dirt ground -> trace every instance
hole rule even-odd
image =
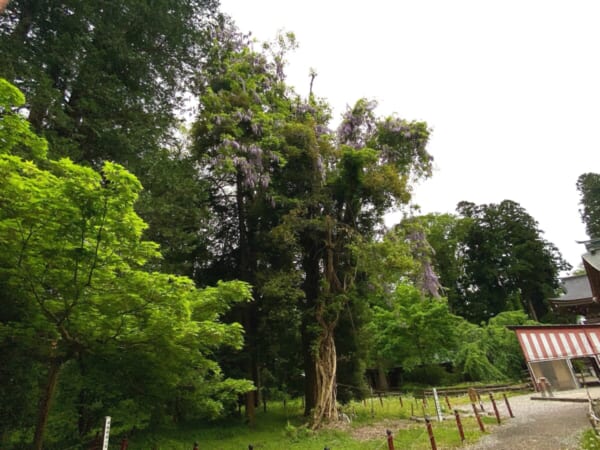
[[[492,429],[490,434],[485,436],[476,444],[464,447],[468,450],[498,449],[517,450],[577,450],[579,446],[579,438],[582,432],[590,426],[587,416],[588,407],[587,403],[583,403],[531,400],[532,394],[509,398],[515,418],[505,420],[503,424]],[[588,395],[583,389],[576,392],[571,390],[568,394],[559,393],[555,396],[567,398],[569,393],[573,397],[584,398]],[[508,416],[507,410],[501,410],[501,416]],[[597,398],[600,392],[592,392],[592,397]]]

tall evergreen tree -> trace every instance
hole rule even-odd
[[[0,76],[13,81],[26,94],[30,120],[35,130],[49,140],[51,156],[70,156],[74,161],[100,164],[105,160],[117,161],[136,171],[136,163],[143,155],[169,141],[173,136],[176,112],[183,107],[182,95],[189,90],[198,67],[204,58],[204,35],[209,18],[215,14],[217,3],[212,0],[162,0],[150,2],[139,0],[116,0],[108,2],[93,2],[82,0],[55,2],[43,0],[13,0],[0,18]]]
[[[430,223],[431,235],[430,242],[435,251],[433,260],[448,296],[453,313],[460,315],[477,324],[486,321],[504,311],[524,309],[533,320],[541,320],[548,311],[547,298],[551,297],[558,286],[558,275],[561,270],[567,270],[569,266],[554,245],[544,239],[536,221],[518,204],[508,199],[498,204],[477,205],[469,202],[460,202],[457,208],[459,216],[452,220],[446,216],[431,216],[425,221]]]
[[[594,173],[585,173],[580,176],[577,181],[577,185],[581,198],[580,203],[583,207],[580,211],[581,217],[586,227],[586,232],[590,238],[600,238],[600,174]]]
[[[199,269],[205,279],[217,278],[240,279],[253,284],[255,302],[237,309],[238,318],[244,325],[247,338],[244,360],[235,365],[245,367],[246,375],[261,389],[260,370],[267,365],[265,349],[276,339],[268,339],[258,330],[267,323],[284,331],[267,318],[271,315],[281,316],[284,306],[291,306],[285,314],[291,323],[295,322],[293,300],[299,296],[298,278],[277,276],[291,264],[291,259],[278,250],[269,233],[277,225],[281,211],[276,205],[278,196],[273,179],[276,167],[285,162],[284,147],[285,129],[293,119],[292,95],[284,84],[279,48],[293,45],[293,35],[280,38],[274,54],[254,51],[247,39],[228,26],[224,26],[220,31],[219,40],[221,44],[211,56],[211,69],[201,74],[202,85],[199,112],[193,131],[193,155],[204,178],[208,183],[208,201],[211,217],[208,226],[213,232],[208,242],[211,263]],[[257,393],[247,395],[246,410],[249,420],[253,420],[253,410],[258,400]],[[280,292],[273,289],[275,283]]]

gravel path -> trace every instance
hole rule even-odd
[[[531,400],[531,394],[513,397],[509,399],[515,418],[504,420],[502,425],[493,428],[490,434],[481,439],[478,443],[463,448],[470,450],[489,449],[524,450],[575,450],[579,448],[579,437],[584,429],[591,427],[587,418],[588,404],[581,403]],[[499,402],[501,417],[507,417],[508,413],[503,402]]]

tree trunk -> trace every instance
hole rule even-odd
[[[319,335],[314,330],[314,326],[317,321],[314,310],[319,293],[320,279],[319,263],[320,259],[316,246],[311,245],[314,235],[304,236],[303,242],[303,246],[308,249],[303,261],[303,268],[305,272],[305,279],[303,285],[303,290],[305,294],[305,301],[299,304],[303,312],[302,316],[301,331],[302,346],[304,369],[305,374],[304,385],[305,402],[304,405],[304,415],[309,418],[316,405],[317,400],[316,362],[313,349]]]
[[[313,348],[314,340],[313,334],[308,331],[303,319],[302,330],[302,350],[303,354],[305,378],[304,381],[304,394],[305,398],[304,407],[304,416],[309,417],[316,405],[317,398],[316,379],[316,364],[312,349]]]
[[[386,374],[385,370],[381,364],[377,364],[377,389],[383,391],[388,391],[389,389],[389,385]]]
[[[336,397],[337,390],[336,383],[337,357],[334,336],[334,325],[330,325],[322,324],[322,330],[317,342],[318,346],[318,352],[315,359],[316,377],[316,403],[313,415],[313,429],[320,427],[323,422],[337,419],[338,414],[337,410]]]
[[[538,318],[537,314],[534,307],[533,303],[530,298],[527,301],[528,306],[531,319],[536,321],[537,322],[539,321]]]
[[[55,390],[59,372],[62,364],[58,359],[52,359],[49,367],[46,384],[40,403],[38,413],[38,417],[35,430],[33,446],[34,450],[42,450],[44,436],[50,409]]]
[[[247,212],[247,198],[244,191],[244,182],[242,173],[239,170],[236,176],[236,200],[237,218],[239,234],[239,275],[240,279],[254,285],[254,258],[252,258],[250,240],[252,234],[250,230],[249,220]],[[244,309],[242,313],[243,318],[242,323],[245,333],[245,351],[248,356],[248,362],[246,368],[248,378],[252,380],[258,389],[258,372],[256,354],[256,315],[257,313],[254,302],[240,306]],[[248,424],[252,426],[255,422],[255,410],[257,405],[258,395],[257,390],[245,393],[245,413]]]
[[[255,397],[256,391],[250,391],[245,394],[245,414],[248,425],[253,426],[255,423],[255,408],[256,410],[255,404],[256,400]]]

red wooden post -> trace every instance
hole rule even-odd
[[[511,408],[507,397],[505,393],[503,395],[509,414],[511,418],[514,418],[514,416]]]
[[[482,412],[484,412],[485,411],[484,406],[481,400],[481,398],[479,392],[477,392],[477,396],[480,406]]]
[[[445,394],[445,398],[447,405],[450,411],[451,410],[452,410],[451,404],[450,403],[449,398],[447,394]]]
[[[125,437],[124,437],[121,442],[121,445],[120,450],[127,450],[128,448],[128,439]]]
[[[391,430],[387,429],[389,430],[386,430],[388,447],[388,450],[395,450],[393,440],[393,436]]]
[[[426,419],[426,423],[428,434],[429,434],[430,442],[432,450],[437,450],[437,448],[434,435],[433,432],[433,428],[430,420],[428,419]]]
[[[401,396],[399,393],[399,400],[401,408],[403,408],[403,401]]]
[[[460,416],[458,410],[454,410],[455,417],[457,425],[457,426],[461,440],[461,442],[464,442],[465,439],[464,432]]]
[[[474,403],[472,403],[472,407],[478,423],[481,431],[484,432],[485,432],[485,428],[478,411]]]
[[[494,398],[492,393],[490,391],[489,395],[494,411],[498,424],[502,423],[501,422],[501,420],[499,412]]]

